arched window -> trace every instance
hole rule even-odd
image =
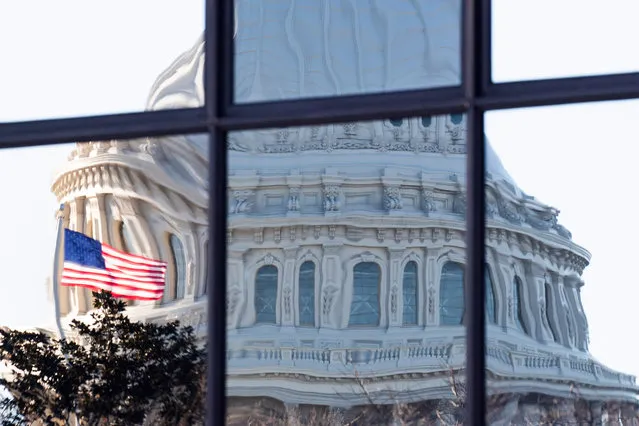
[[[552,294],[552,290],[549,283],[545,283],[544,288],[544,312],[545,316],[544,320],[548,326],[554,341],[557,341],[557,334],[555,330],[551,321],[551,312],[550,312],[552,305],[552,299],[551,301]]]
[[[264,265],[257,272],[255,280],[255,289],[254,302],[256,317],[256,323],[261,323],[276,324],[276,310],[278,283],[278,268],[272,265]]]
[[[353,290],[352,301],[350,311],[349,326],[377,326],[380,322],[380,306],[379,293],[381,274],[379,265],[373,262],[363,262],[358,264],[354,267],[353,278]]]
[[[451,117],[451,122],[456,125],[458,125],[462,122],[463,118],[463,115],[459,113],[454,113],[456,114],[451,114],[450,119]]]
[[[184,299],[186,283],[186,264],[185,253],[183,245],[179,238],[174,235],[170,235],[170,245],[172,253],[174,265],[174,278],[176,299]]]
[[[414,261],[409,261],[404,268],[403,281],[403,325],[418,325],[418,312],[417,308],[418,292],[418,272],[417,263]]]
[[[515,320],[517,327],[525,333],[528,334],[524,319],[524,302],[522,298],[523,290],[523,286],[522,282],[520,278],[516,276],[514,280],[513,287],[513,304],[516,310],[515,315]]]
[[[486,300],[486,312],[488,323],[497,324],[496,305],[494,283],[492,279],[491,271],[489,265],[485,264],[485,278]]]
[[[315,264],[311,261],[306,261],[300,266],[299,275],[299,326],[315,326]]]
[[[461,264],[453,262],[448,262],[442,267],[440,286],[440,324],[445,325],[457,325],[462,324],[464,312],[464,269]]]

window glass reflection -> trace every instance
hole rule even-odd
[[[466,183],[466,122],[446,116],[416,117],[234,132],[229,133],[227,331],[227,386],[229,418],[246,425],[248,417],[278,424],[386,424],[414,424],[418,419],[436,423],[439,415],[450,425],[463,418],[461,399],[445,383],[463,383],[465,363],[464,291]],[[388,374],[400,374],[396,381],[380,384]],[[506,305],[494,303],[493,312]]]
[[[313,2],[283,1],[236,1],[235,64],[235,101],[239,103],[397,91],[460,85],[460,54],[461,2],[457,0],[419,0],[415,1],[329,0]]]
[[[59,413],[57,424],[88,424],[93,422],[100,404],[101,422],[136,425],[144,415],[153,423],[201,424],[204,414],[206,299],[198,297],[205,275],[203,247],[208,238],[207,159],[202,153],[207,137],[200,135],[176,135],[164,137],[84,142],[57,146],[3,150],[0,154],[0,197],[9,200],[28,193],[30,209],[5,209],[0,231],[12,244],[0,247],[0,376],[10,381],[0,388],[0,400],[5,396],[4,389],[9,389],[13,400],[26,403],[13,408],[39,425],[52,422],[30,409]],[[134,413],[114,415],[108,406],[128,406],[131,394],[143,395]],[[165,403],[167,395],[175,396],[171,419],[157,419],[156,407]],[[69,350],[55,340],[60,336],[82,346],[86,350]],[[101,394],[102,386],[127,388],[126,393]],[[78,396],[100,394],[100,401],[79,402]],[[24,424],[5,417],[9,414],[0,408],[0,419],[13,424]],[[19,356],[18,351],[32,345],[28,356]],[[103,289],[112,295],[110,300],[97,293]],[[55,355],[65,362],[56,362],[43,352]],[[23,374],[11,374],[6,362]],[[85,331],[77,324],[87,324],[94,329]],[[54,383],[48,379],[53,376],[64,378]],[[50,371],[50,376],[41,376],[39,371]],[[174,366],[156,370],[157,365]],[[164,328],[169,321],[177,325]],[[5,326],[13,330],[8,336]],[[63,380],[72,376],[73,383]],[[41,392],[24,391],[38,388]],[[10,281],[21,285],[6,285]]]

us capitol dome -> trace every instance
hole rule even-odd
[[[253,400],[267,397],[287,406],[315,405],[345,408],[366,405],[371,397],[404,403],[451,398],[449,375],[464,368],[464,293],[466,178],[466,123],[463,114],[452,115],[230,133],[229,138],[227,330],[228,336],[227,391],[229,398]],[[611,370],[594,359],[588,351],[588,321],[581,302],[582,274],[591,257],[587,250],[573,242],[570,232],[558,222],[558,211],[520,190],[488,143],[486,182],[487,377],[489,393],[506,395],[503,422],[540,406],[536,394],[575,405],[575,388],[590,417],[632,410],[638,392],[634,377]],[[371,2],[367,9],[327,1],[309,2],[282,1],[238,2],[236,13],[236,102],[246,102],[454,85],[459,84],[459,2]],[[194,326],[203,337],[206,329],[208,147],[205,135],[193,135],[78,143],[51,188],[65,208],[65,226],[125,250],[170,262],[163,301],[130,303],[128,313],[137,320],[160,321],[177,318]],[[146,109],[190,107],[202,105],[203,44],[201,40],[163,72],[152,86]],[[86,315],[91,306],[91,291],[77,288],[60,288],[63,323]],[[367,393],[362,393],[357,380],[367,380]]]

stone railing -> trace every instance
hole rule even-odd
[[[452,344],[435,344],[431,345],[404,347],[398,346],[376,348],[332,348],[290,347],[267,347],[249,346],[227,350],[228,367],[230,374],[254,372],[266,372],[317,373],[321,372],[344,373],[350,371],[360,374],[369,374],[375,372],[383,372],[387,374],[409,370],[415,367],[445,368],[451,352]]]
[[[244,344],[241,336],[231,336],[227,353],[229,375],[258,374],[308,374],[313,376],[342,377],[355,373],[366,376],[440,372],[464,367],[465,345],[459,338],[443,339],[439,337],[431,343],[426,338],[419,344],[388,343],[373,347],[350,347],[346,341],[336,347],[306,347],[289,342],[278,342],[277,338],[271,340],[262,335],[259,343],[248,341]],[[487,368],[497,376],[528,380],[535,379],[566,382],[631,390],[639,390],[634,376],[616,372],[589,358],[579,357],[566,349],[556,354],[519,350],[516,344],[498,341],[488,343],[486,357]],[[310,345],[311,339],[303,341],[305,345]]]

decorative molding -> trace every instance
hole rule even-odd
[[[237,190],[233,192],[233,203],[231,213],[236,214],[247,214],[252,212],[254,205],[254,201],[255,191],[251,190]]]
[[[342,196],[340,186],[335,184],[327,184],[323,186],[323,206],[325,212],[337,212],[340,210],[342,202]]]
[[[300,188],[298,187],[290,187],[289,190],[289,196],[287,206],[288,212],[299,212],[300,210],[300,200],[299,202]]]
[[[402,197],[401,194],[401,190],[399,186],[384,186],[384,194],[383,201],[385,210],[390,212],[391,211],[401,210],[403,207]]]

